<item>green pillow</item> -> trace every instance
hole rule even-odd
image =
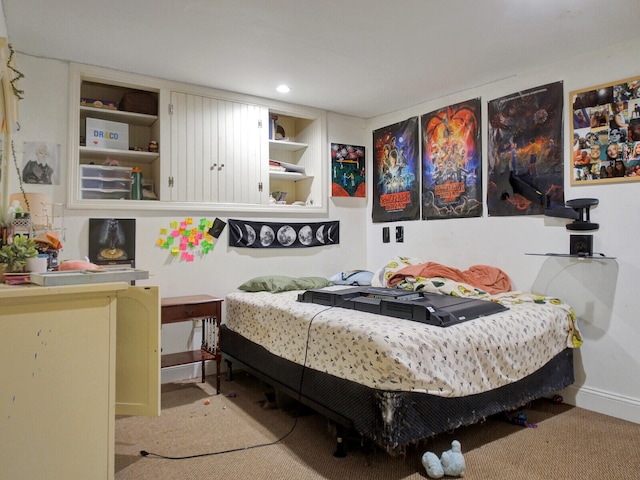
[[[237,289],[249,292],[253,292],[266,291],[274,293],[292,290],[304,290],[322,288],[333,284],[328,279],[321,277],[299,277],[297,278],[285,276],[272,275],[270,276],[264,276],[256,277],[240,285]]]

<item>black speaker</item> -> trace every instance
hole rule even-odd
[[[570,235],[570,255],[589,256],[593,256],[593,235]]]

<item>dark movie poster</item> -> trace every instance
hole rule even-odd
[[[89,218],[89,257],[90,261],[98,265],[128,265],[135,268],[135,219],[117,219],[111,218],[101,219]]]
[[[418,138],[418,118],[414,117],[405,121],[373,131],[374,160],[373,177],[373,204],[372,219],[374,223],[407,220],[419,220],[420,210],[418,166],[419,165]]]
[[[488,102],[488,116],[489,120],[488,143],[489,176],[487,200],[489,216],[506,216],[544,214],[545,207],[564,206],[563,127],[562,123],[563,105],[563,82],[557,82],[510,95]]]
[[[482,216],[482,197],[481,120],[481,104],[478,98],[437,110],[421,117],[423,149],[422,158],[422,219],[438,219]]]

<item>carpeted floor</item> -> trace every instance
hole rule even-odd
[[[367,479],[402,480],[428,478],[420,461],[422,454],[429,449],[438,455],[450,448],[452,439],[460,440],[466,463],[466,478],[486,480],[640,479],[640,425],[565,405],[557,405],[545,400],[534,402],[523,410],[529,423],[537,424],[537,428],[527,428],[506,422],[502,417],[492,417],[482,423],[437,436],[423,445],[408,449],[405,455],[393,457],[354,438],[346,439],[347,457],[338,459],[332,455],[336,447],[334,430],[328,422],[313,412],[299,410],[281,401],[282,409],[266,403],[265,386],[249,375],[239,372],[232,383],[223,380],[221,395],[215,395],[215,389],[207,382],[192,381],[162,386],[162,415],[158,417],[117,417],[116,423],[115,479],[195,480],[216,478],[297,480],[306,479]],[[159,458],[153,454],[191,458],[177,460]],[[151,453],[147,458],[140,455],[141,449]]]

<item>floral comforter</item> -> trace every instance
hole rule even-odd
[[[251,293],[243,292],[231,293],[226,298],[226,324],[229,329],[264,347],[270,352],[296,363],[377,389],[399,391],[417,391],[448,397],[459,397],[485,392],[519,380],[533,373],[566,348],[578,347],[581,341],[574,322],[575,316],[571,308],[556,299],[517,292],[489,295],[462,284],[456,284],[443,279],[418,279],[406,279],[404,287],[480,298],[503,303],[509,310],[444,328],[375,314],[296,301],[300,290],[279,293],[259,292]],[[345,288],[335,286],[328,289]]]

